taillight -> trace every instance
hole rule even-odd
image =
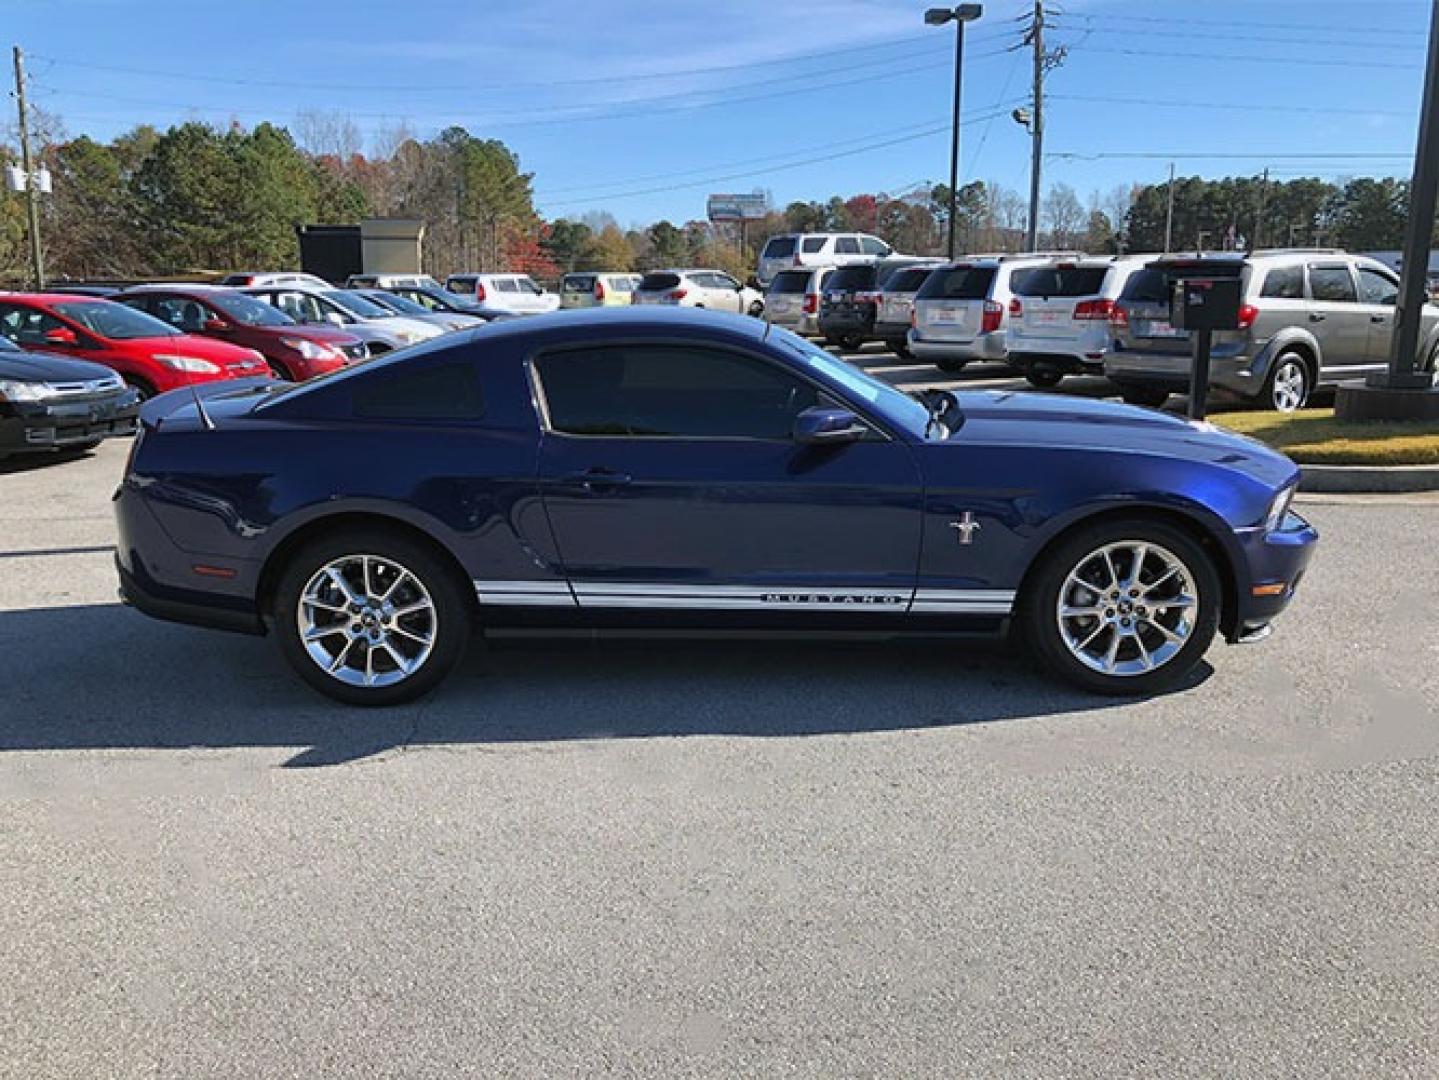
[[[816,314],[819,304],[819,296],[815,293],[809,293],[804,296],[802,304],[802,310],[804,314]]]
[[[687,294],[687,290],[683,289],[675,289],[666,294],[665,299],[672,302],[678,302],[684,299]]]
[[[1109,317],[1109,322],[1112,329],[1122,329],[1129,327],[1129,316],[1126,308],[1118,304],[1113,304]]]
[[[1017,297],[1011,299],[1009,306],[1009,312],[1011,316],[1017,318],[1023,316],[1023,305],[1021,300]]]
[[[1111,299],[1099,299],[1080,302],[1076,307],[1073,314],[1074,319],[1080,321],[1111,321],[1115,310],[1115,302]]]
[[[486,298],[486,290],[483,284],[477,282],[475,288],[475,300],[483,302]]]
[[[1243,304],[1239,310],[1238,327],[1242,330],[1247,330],[1254,324],[1259,314],[1258,308],[1251,304]]]
[[[986,300],[984,304],[981,327],[981,333],[991,333],[997,331],[1001,326],[1005,310],[1004,306],[994,300]]]
[[[793,258],[793,266],[802,266],[801,254],[797,251]]]
[[[606,294],[603,282],[597,279],[595,283],[593,292],[594,298],[597,302],[603,302],[605,298]]]

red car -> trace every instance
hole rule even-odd
[[[369,357],[368,345],[353,335],[330,327],[300,326],[284,312],[256,298],[230,288],[201,285],[136,286],[112,298],[151,315],[184,333],[202,335],[256,350],[265,357],[278,377],[299,382]]]
[[[270,369],[263,356],[254,350],[186,334],[133,308],[104,299],[62,294],[0,294],[0,333],[24,348],[93,361],[115,370],[144,397],[196,383],[255,376],[270,376]]]

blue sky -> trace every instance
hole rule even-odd
[[[922,0],[724,0],[720,3],[555,2],[393,4],[366,0],[217,3],[176,0],[0,0],[6,42],[27,50],[36,104],[61,116],[69,133],[107,138],[144,121],[162,126],[188,119],[292,124],[302,111],[345,113],[371,138],[404,124],[423,137],[453,123],[508,142],[535,177],[537,203],[549,217],[607,209],[625,223],[702,217],[706,193],[768,189],[779,206],[793,199],[901,190],[946,177],[954,31],[925,28]],[[1277,176],[1409,175],[1422,79],[1430,0],[1065,0],[1051,39],[1070,46],[1066,62],[1049,77],[1046,180],[1067,182],[1083,196],[1131,181],[1163,180],[1172,154],[1181,174],[1257,174],[1269,165]],[[1028,97],[1028,55],[1010,51],[1026,0],[988,0],[984,18],[969,29],[964,87],[963,175],[1026,190],[1030,140],[1007,114]]]

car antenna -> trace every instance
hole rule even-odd
[[[190,388],[191,390],[198,416],[204,430],[214,430],[216,425],[205,408],[202,400],[195,385],[191,384]]]

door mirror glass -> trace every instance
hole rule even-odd
[[[794,420],[793,437],[796,442],[812,445],[830,445],[856,442],[864,438],[868,431],[855,414],[845,409],[819,406],[804,410]]]
[[[67,327],[57,327],[46,331],[43,335],[44,342],[51,345],[70,346],[75,346],[79,344],[78,336],[75,331]]]

